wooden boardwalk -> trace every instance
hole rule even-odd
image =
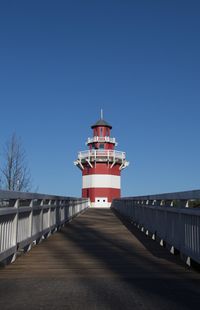
[[[56,233],[26,254],[19,257],[16,262],[0,270],[0,310],[13,309],[76,309],[86,310],[103,309],[146,309],[150,310],[161,309],[171,310],[176,309],[200,309],[200,274],[187,268],[179,259],[140,232],[135,228],[122,221],[110,209],[89,209],[66,226],[61,231]]]

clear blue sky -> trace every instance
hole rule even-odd
[[[14,131],[22,138],[32,175],[34,186],[39,186],[39,192],[79,196],[81,192],[81,173],[73,164],[79,150],[84,150],[86,138],[91,136],[90,125],[99,118],[101,106],[104,110],[105,119],[113,125],[113,134],[119,142],[118,150],[126,151],[131,164],[122,174],[122,192],[124,196],[196,189],[200,188],[200,147],[199,143],[200,125],[200,1],[169,0],[107,1],[58,1],[0,1],[0,141],[1,153],[4,142]]]

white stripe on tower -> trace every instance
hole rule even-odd
[[[93,174],[89,175],[84,175],[83,178],[83,184],[82,188],[113,188],[120,189],[121,187],[120,183],[121,177],[116,175],[100,174]]]

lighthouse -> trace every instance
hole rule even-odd
[[[94,124],[90,127],[93,131],[93,137],[88,139],[86,143],[88,150],[79,152],[77,160],[73,163],[82,171],[82,198],[90,198],[91,207],[110,207],[113,199],[121,197],[121,171],[126,168],[129,164],[126,160],[126,156],[125,152],[115,150],[117,143],[115,138],[111,137],[112,126],[103,119],[103,111],[101,111],[101,118]]]

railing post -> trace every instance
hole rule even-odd
[[[61,201],[57,199],[56,202],[56,224],[57,230],[58,230],[61,224]]]
[[[31,200],[30,205],[29,205],[31,209],[29,217],[29,238],[32,238],[33,222],[33,203],[34,205],[33,200]],[[30,243],[27,249],[28,252],[31,248],[32,244]]]
[[[11,259],[11,263],[15,261],[16,260],[17,250],[17,241],[18,229],[18,225],[19,209],[19,201],[21,200],[17,199],[15,202],[14,208],[16,208],[16,213],[13,221],[14,227],[13,231],[14,235],[13,234],[13,239],[12,243],[14,247],[15,245],[15,252],[12,256]]]
[[[51,206],[52,200],[49,200],[48,207],[48,223],[47,227],[49,230],[48,235],[47,233],[47,237],[51,235]]]
[[[41,239],[45,238],[44,237],[44,218],[43,220],[44,213],[43,215],[44,211],[44,207],[43,209],[44,203],[44,199],[42,199],[41,204],[40,221],[41,219],[41,228],[42,234]]]

